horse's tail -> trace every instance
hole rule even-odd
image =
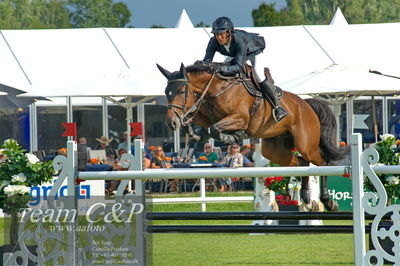
[[[343,159],[349,152],[349,146],[344,148],[338,148],[336,145],[336,132],[337,126],[335,116],[331,109],[326,101],[311,98],[305,100],[312,108],[317,115],[319,119],[320,123],[320,147],[322,156],[327,164],[332,161],[337,161]]]

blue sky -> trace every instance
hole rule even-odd
[[[276,2],[276,7],[279,8],[285,3],[285,0],[113,0],[116,1],[121,1],[127,4],[132,14],[131,21],[131,25],[138,28],[148,28],[154,24],[166,27],[174,27],[183,9],[185,9],[194,25],[202,21],[210,26],[215,18],[222,16],[229,16],[237,27],[248,27],[253,26],[253,21],[251,15],[251,11],[257,8],[263,2],[269,3],[272,2]]]

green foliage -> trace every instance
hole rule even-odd
[[[125,3],[119,2],[113,3],[112,0],[4,0],[0,2],[0,29],[42,29],[82,27],[126,27],[130,21],[131,13]]]
[[[202,21],[199,22],[199,23],[194,26],[197,28],[202,28],[209,27],[211,26]]]
[[[252,11],[253,20],[255,26],[297,25],[329,24],[337,8],[340,7],[346,19],[350,24],[377,23],[398,22],[400,19],[400,0],[387,0],[383,1],[379,0],[327,0],[323,1],[309,0],[286,0],[287,6],[279,11],[274,9],[274,4],[268,4],[263,3],[256,9]]]
[[[396,140],[394,136],[390,134],[381,135],[382,141],[375,143],[374,148],[378,151],[379,155],[379,165],[399,165],[399,159],[400,155],[397,153],[397,149]],[[386,190],[389,200],[396,199],[400,198],[400,176],[395,176],[391,174],[385,175],[378,175],[378,177],[384,186]],[[377,191],[371,182],[367,177],[364,183],[366,189],[370,191]]]
[[[13,211],[20,211],[27,207],[27,205],[30,200],[30,194],[29,196],[30,187],[39,185],[52,180],[53,169],[51,161],[47,162],[40,162],[35,155],[28,153],[18,145],[16,141],[12,139],[7,139],[2,146],[0,165],[0,207],[4,212],[9,214]]]
[[[166,28],[162,25],[160,24],[158,25],[154,24],[149,28]]]
[[[71,19],[73,27],[79,28],[98,27],[124,27],[128,22],[129,24],[131,14],[127,7],[125,3],[116,3],[114,4],[112,0],[69,0],[69,7],[71,11]]]
[[[270,4],[262,3],[261,4],[258,8],[259,9],[254,9],[252,12],[253,22],[254,20],[254,26],[275,26],[282,25],[282,22],[280,17],[280,13],[275,10],[275,5],[274,3]]]

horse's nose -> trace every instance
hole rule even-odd
[[[177,123],[173,120],[170,120],[166,121],[166,124],[169,129],[174,131],[174,129],[175,131],[177,127]]]

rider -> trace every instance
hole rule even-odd
[[[264,67],[256,64],[256,55],[260,54],[265,49],[265,41],[263,37],[255,33],[251,33],[241,30],[234,29],[234,26],[229,17],[219,17],[213,22],[212,29],[212,33],[215,35],[209,41],[203,61],[211,62],[216,51],[222,54],[233,58],[229,66],[222,66],[217,71],[224,75],[233,75],[245,70],[245,64],[248,59],[255,70],[255,76],[256,80],[259,84],[262,91],[270,100],[273,106],[273,113],[274,119],[278,122],[288,114],[279,104],[279,102],[275,94],[275,90],[273,84],[266,77],[263,81],[261,77],[264,75]]]

